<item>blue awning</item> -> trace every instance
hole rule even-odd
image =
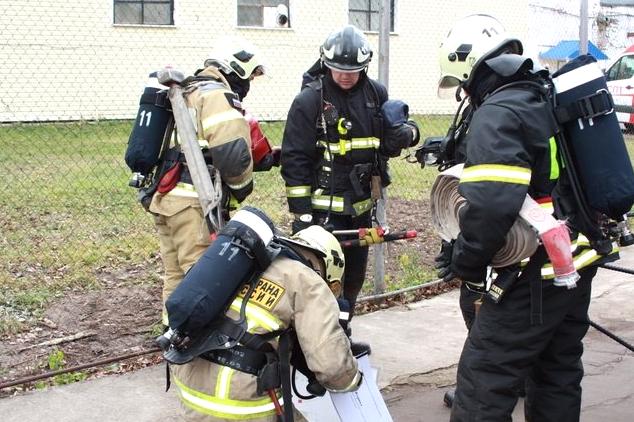
[[[555,46],[544,52],[539,54],[540,59],[565,61],[579,57],[579,40],[568,40],[566,41],[561,41]],[[609,57],[596,47],[592,42],[588,41],[588,53],[598,60],[604,60]]]

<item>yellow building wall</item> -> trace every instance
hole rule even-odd
[[[251,40],[266,58],[269,75],[254,82],[245,103],[250,112],[264,120],[284,119],[293,97],[299,90],[302,73],[318,58],[319,47],[329,32],[348,22],[348,0],[328,0],[322,1],[290,0],[291,29],[237,28],[236,2],[232,0],[175,0],[175,25],[171,27],[126,25],[113,25],[113,2],[105,0],[84,0],[77,2],[62,0],[24,0],[3,3],[3,12],[0,16],[0,58],[3,70],[0,74],[0,121],[31,121],[133,118],[147,74],[168,64],[190,73],[202,65],[216,38],[225,35],[239,35]],[[436,84],[439,76],[437,48],[455,19],[474,12],[486,12],[497,16],[511,32],[522,38],[527,36],[527,0],[502,1],[490,0],[477,1],[459,0],[439,2],[428,0],[396,0],[395,30],[390,37],[389,96],[407,101],[414,113],[451,113],[455,108],[455,102],[436,98]],[[376,53],[369,70],[372,77],[378,77],[378,33],[367,33]]]

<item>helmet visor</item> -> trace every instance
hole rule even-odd
[[[456,92],[462,81],[453,76],[442,76],[438,83],[437,93],[437,97],[441,99],[456,99]]]
[[[344,73],[357,73],[363,70],[367,65],[360,66],[356,66],[337,64],[333,64],[326,61],[324,61],[325,66],[333,70]]]

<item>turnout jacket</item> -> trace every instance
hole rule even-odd
[[[186,102],[197,132],[198,140],[206,160],[219,170],[222,181],[229,189],[232,195],[240,201],[244,199],[252,192],[253,186],[252,176],[253,166],[251,151],[250,129],[243,112],[242,107],[237,95],[231,91],[229,84],[217,68],[210,66],[198,73],[185,88]],[[155,194],[150,208],[152,212],[165,215],[172,215],[180,210],[174,209],[174,201],[169,201],[168,210],[160,204],[163,196],[181,198],[175,208],[183,208],[189,205],[197,205],[198,197],[187,171],[182,171],[179,183],[170,191],[164,195],[159,193]]]
[[[383,85],[370,79],[362,71],[358,84],[347,92],[338,87],[328,72],[318,79],[306,85],[295,98],[289,110],[282,142],[281,173],[285,181],[289,208],[292,213],[308,214],[315,210],[326,210],[345,215],[360,215],[372,209],[370,179],[373,173],[378,174],[379,149],[382,130],[382,120],[380,116],[380,107],[388,99],[387,90]]]
[[[560,174],[559,160],[554,135],[556,128],[549,104],[536,89],[525,86],[504,88],[488,96],[474,113],[464,141],[466,145],[466,157],[465,166],[459,185],[459,192],[467,201],[460,213],[460,233],[454,244],[451,265],[452,272],[464,280],[478,282],[485,279],[487,266],[496,252],[503,246],[507,232],[515,221],[527,193],[544,207],[554,210],[551,195]],[[577,270],[602,258],[595,250],[591,249],[587,238],[581,234],[571,233],[574,262]],[[542,278],[554,278],[551,264],[546,261],[542,269]],[[554,214],[556,218],[565,219],[564,215]]]
[[[351,352],[349,341],[339,323],[339,307],[334,296],[322,278],[311,269],[298,261],[285,257],[278,257],[264,272],[256,289],[249,299],[246,309],[248,332],[262,334],[290,327],[294,328],[309,368],[314,372],[321,385],[330,390],[345,390],[359,381],[356,361]],[[188,420],[249,419],[276,421],[274,406],[269,396],[258,396],[256,392],[256,376],[229,368],[197,357],[192,363],[184,365],[171,365],[173,379],[179,390],[179,395]],[[227,314],[234,319],[238,318],[244,291],[233,301]],[[276,349],[277,342],[271,342]]]

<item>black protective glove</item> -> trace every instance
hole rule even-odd
[[[414,121],[410,120],[395,127],[388,127],[384,128],[383,137],[381,141],[380,150],[381,153],[389,157],[396,157],[400,155],[402,149],[408,148],[414,146],[418,143],[420,136],[417,124]]]
[[[408,120],[405,124],[411,127],[414,133],[413,136],[413,140],[409,147],[411,147],[415,146],[419,143],[420,139],[420,130],[417,123],[416,122],[412,120]]]
[[[435,263],[435,267],[438,271],[437,276],[444,281],[449,281],[456,277],[451,271],[450,266],[452,257],[454,240],[449,242],[442,240],[440,253],[434,259]]]
[[[438,271],[437,276],[445,282],[449,282],[457,279],[464,283],[469,290],[476,292],[483,293],[486,289],[486,281],[481,281],[475,282],[463,280],[460,276],[456,274],[451,270],[451,265],[454,241],[448,242],[442,239],[441,249],[440,253],[435,258],[435,267]]]

